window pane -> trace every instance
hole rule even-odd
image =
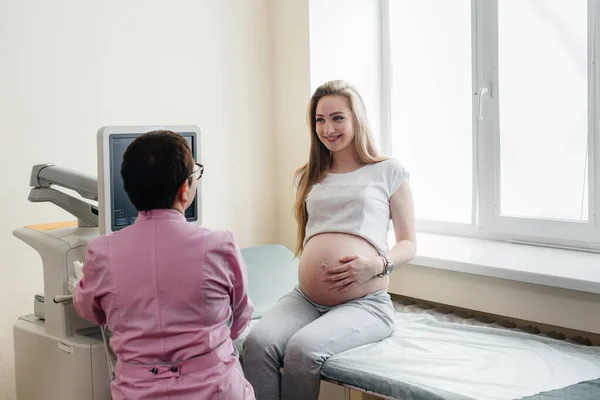
[[[380,0],[310,0],[309,7],[310,39],[310,57],[311,91],[327,81],[342,79],[356,87],[365,103],[368,117],[378,149],[382,151],[380,146],[381,118],[381,53]]]
[[[472,201],[472,127],[471,0],[390,0],[391,44],[393,69],[392,128],[394,155],[411,171],[411,184],[414,193],[417,218],[444,221],[471,223]]]
[[[500,172],[501,185],[500,210],[503,215],[566,220],[588,220],[587,190],[585,186],[587,129],[587,0],[560,0],[510,1],[498,1],[499,78]]]

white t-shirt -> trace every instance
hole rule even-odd
[[[352,172],[339,174],[328,173],[323,181],[314,185],[307,197],[306,204],[308,216],[304,246],[313,235],[330,232],[336,232],[352,234],[363,238],[373,245],[382,254],[388,251],[387,239],[391,214],[389,200],[403,182],[409,178],[409,172],[395,159],[388,159],[381,162],[366,165]]]

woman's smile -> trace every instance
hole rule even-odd
[[[324,138],[328,143],[332,143],[332,144],[337,142],[341,139],[343,135],[341,134],[336,134],[338,135],[334,135],[324,136]]]

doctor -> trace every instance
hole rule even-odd
[[[241,373],[232,341],[242,333],[251,318],[253,307],[247,293],[247,270],[231,232],[210,230],[186,221],[184,213],[195,197],[197,181],[202,177],[203,166],[195,163],[187,141],[171,131],[154,131],[138,137],[125,151],[121,172],[126,192],[139,213],[135,224],[120,231],[97,238],[89,243],[87,256],[83,269],[84,276],[74,290],[74,306],[80,316],[97,324],[106,324],[112,333],[110,344],[118,359],[111,388],[112,399],[254,399],[253,389]]]

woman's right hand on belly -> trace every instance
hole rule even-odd
[[[365,283],[377,275],[378,271],[383,269],[383,265],[379,257],[374,258],[370,258],[358,255],[341,257],[339,261],[343,264],[329,268],[326,264],[323,264],[326,274],[326,282],[330,283],[329,289],[336,290],[340,293],[345,293],[350,291],[360,285]]]

